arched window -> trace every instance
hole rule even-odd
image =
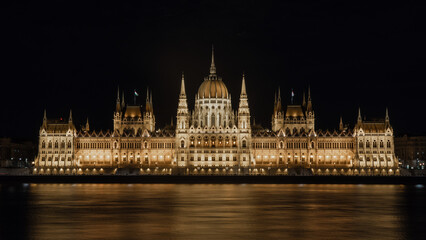
[[[380,148],[383,148],[384,146],[384,145],[383,141],[380,141]]]
[[[116,150],[117,146],[117,142],[114,142],[114,147]]]
[[[237,146],[236,141],[237,140],[235,136],[232,138],[232,147],[236,147]]]
[[[147,141],[144,141],[144,148],[147,149],[148,148],[148,144]]]
[[[311,148],[314,149],[315,147],[315,143],[313,142],[311,142]]]
[[[370,146],[370,142],[368,140],[366,143],[366,147],[369,148]]]
[[[284,148],[284,144],[283,141],[280,141],[280,148],[283,149]]]
[[[71,141],[68,141],[67,148],[71,148]]]
[[[373,148],[377,148],[377,142],[375,141],[373,141]]]
[[[243,140],[242,143],[242,148],[246,148],[247,147],[247,143],[246,140]]]
[[[185,146],[185,144],[184,140],[181,140],[181,148],[184,148]]]
[[[55,143],[54,147],[57,148],[58,148],[58,142],[56,140]]]
[[[391,148],[391,143],[388,139],[387,144],[387,148]]]
[[[364,146],[362,141],[360,141],[359,144],[359,148],[363,148]]]
[[[65,142],[63,140],[61,143],[61,148],[65,148]]]
[[[45,141],[42,141],[42,148],[45,148]]]

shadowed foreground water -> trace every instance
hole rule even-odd
[[[0,204],[0,239],[239,239],[424,239],[426,193],[423,186],[378,185],[255,185],[225,184],[221,185],[131,184],[21,184],[19,185],[1,185]]]

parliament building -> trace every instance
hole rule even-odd
[[[77,175],[108,174],[122,174],[143,175],[147,174],[214,175],[399,175],[398,161],[394,152],[394,137],[387,110],[383,121],[366,121],[362,119],[360,109],[355,127],[348,128],[340,121],[339,131],[327,131],[317,130],[315,124],[315,114],[309,89],[301,104],[282,105],[280,91],[275,97],[270,130],[252,126],[249,104],[244,74],[242,77],[238,108],[235,112],[231,103],[231,96],[222,78],[217,75],[213,50],[209,74],[201,84],[195,97],[194,109],[188,109],[184,75],[182,74],[181,85],[177,108],[176,124],[157,130],[151,92],[147,92],[145,106],[126,104],[122,93],[121,100],[118,90],[113,120],[113,131],[91,131],[88,122],[80,129],[76,129],[70,112],[68,121],[48,119],[45,111],[42,125],[39,132],[38,154],[34,163],[33,174]]]

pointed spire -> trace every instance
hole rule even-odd
[[[275,97],[274,100],[275,98],[274,103],[276,106],[277,100],[277,93],[275,91]]]
[[[150,102],[149,101],[149,89],[147,86],[146,99],[146,103]]]
[[[121,109],[124,109],[125,105],[124,92],[123,90],[122,95],[122,100],[121,105]]]
[[[305,95],[305,91],[303,91],[302,102],[302,106],[305,107],[306,107],[306,100]]]
[[[70,108],[69,119],[69,123],[72,123],[72,111]]]
[[[312,100],[311,99],[310,86],[309,84],[308,86],[308,101]]]
[[[342,116],[340,116],[339,130],[342,131],[344,130],[344,124],[343,126]]]
[[[216,69],[214,59],[214,47],[212,44],[212,55],[211,62],[210,71],[210,75],[215,75],[216,73]]]
[[[171,115],[171,125],[173,128],[173,117]]]
[[[359,123],[363,122],[362,121],[361,111],[359,107],[357,122]]]
[[[276,112],[281,112],[281,89],[282,88],[278,87],[278,98],[276,94],[275,95],[275,99],[274,114],[278,113]]]
[[[312,102],[310,90],[310,84],[308,87],[308,97],[307,110],[308,112],[312,112],[313,111],[312,106]]]
[[[186,97],[185,87],[184,76],[184,72],[182,72],[181,85],[180,96],[185,97]]]
[[[278,89],[278,100],[277,100],[280,104],[281,102],[281,97],[280,90],[280,86]]]
[[[385,122],[388,123],[390,122],[388,111],[388,108],[386,108],[386,111]]]
[[[119,90],[119,86],[118,85],[117,94],[117,102],[120,102]]]
[[[152,95],[152,90],[150,90],[150,97],[149,102],[150,108],[150,112],[153,112],[153,108]]]
[[[241,92],[241,96],[243,96],[247,95],[246,90],[245,79],[245,75],[243,72],[242,79],[242,85]]]
[[[46,109],[44,109],[44,113],[43,122],[47,121],[47,118]]]
[[[117,92],[116,107],[116,112],[120,112],[121,111],[120,100],[119,92],[119,88],[118,86]]]
[[[89,131],[90,130],[89,125],[89,121],[87,116],[87,118],[85,127],[85,131]]]

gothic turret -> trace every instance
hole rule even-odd
[[[308,86],[308,99],[306,107],[306,113],[307,129],[311,130],[315,130],[315,115],[313,110],[312,103],[311,95],[310,86]]]
[[[276,94],[275,96],[274,107],[274,112],[272,116],[272,131],[278,131],[283,127],[284,121],[284,114],[282,110],[281,96],[280,92],[280,88],[278,88],[278,98]]]
[[[189,117],[187,101],[186,93],[185,88],[184,74],[182,71],[181,83],[181,87],[179,96],[179,100],[177,112],[177,131],[183,131],[188,128],[189,128]]]
[[[357,122],[357,124],[361,124],[362,122],[362,120],[361,111],[359,107]]]
[[[44,111],[43,121],[42,128],[46,129],[47,127],[47,119],[46,108]]]
[[[243,73],[242,80],[242,84],[240,97],[238,113],[238,126],[242,132],[246,131],[250,131],[250,112],[248,102],[247,94],[246,91],[245,76]]]
[[[86,122],[84,129],[85,132],[89,132],[90,131],[89,122],[88,118],[87,117]]]
[[[151,132],[155,130],[155,117],[153,112],[152,93],[147,89],[146,105],[145,112],[143,117],[144,127],[150,131],[152,131]]]
[[[122,112],[121,111],[120,99],[119,92],[119,87],[117,90],[116,108],[116,113]]]

